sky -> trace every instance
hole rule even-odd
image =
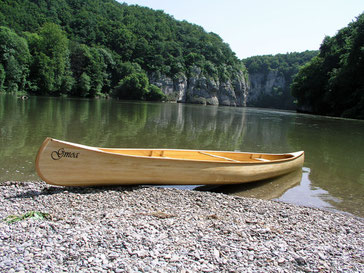
[[[208,32],[213,32],[217,34],[227,43],[240,59],[252,56],[293,52],[301,52],[307,50],[318,50],[325,36],[334,36],[340,28],[345,27],[364,11],[364,0],[124,0],[117,0],[131,5],[136,5],[148,7],[157,10],[161,10],[179,20],[184,20],[201,26]]]

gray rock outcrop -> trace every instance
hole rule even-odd
[[[283,74],[276,70],[269,70],[268,72],[250,73],[249,76],[249,83],[250,87],[249,92],[247,95],[247,101],[246,105],[256,107],[265,107],[281,109],[295,109],[294,98],[290,92],[290,85],[291,81],[286,79]]]
[[[246,103],[248,91],[248,85],[242,71],[236,72],[232,78],[222,82],[220,79],[210,76],[206,76],[199,67],[194,66],[190,70],[188,76],[183,73],[176,74],[173,78],[163,75],[158,75],[154,73],[149,76],[150,83],[159,87],[168,98],[171,101],[209,105],[243,106],[246,106]]]
[[[281,89],[285,88],[286,82],[283,75],[278,75],[278,71],[270,71],[267,73],[252,73],[249,75],[250,85],[249,96],[248,94],[247,104],[254,104],[258,103],[261,98],[265,96],[270,96],[274,95],[274,90]]]

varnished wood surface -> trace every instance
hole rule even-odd
[[[243,183],[265,179],[285,174],[302,167],[304,159],[304,153],[300,152],[285,154],[268,154],[210,151],[161,149],[122,149],[98,148],[47,138],[43,143],[37,155],[36,162],[36,168],[39,175],[47,183],[66,186],[117,185],[148,184],[171,184],[190,185],[213,184],[234,184]]]

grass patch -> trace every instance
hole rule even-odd
[[[33,219],[40,220],[44,220],[51,219],[50,214],[37,211],[31,211],[21,215],[10,215],[5,218],[4,221],[8,223],[12,223],[28,219],[32,218]]]

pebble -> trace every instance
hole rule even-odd
[[[43,182],[26,182],[18,183],[9,181],[0,185],[0,220],[10,215],[21,215],[30,211],[49,213],[50,219],[26,219],[15,223],[0,222],[0,272],[218,272],[364,272],[364,220],[358,217],[270,201],[239,197],[215,193],[152,187],[91,187],[87,188],[69,187],[64,188],[48,185]]]

